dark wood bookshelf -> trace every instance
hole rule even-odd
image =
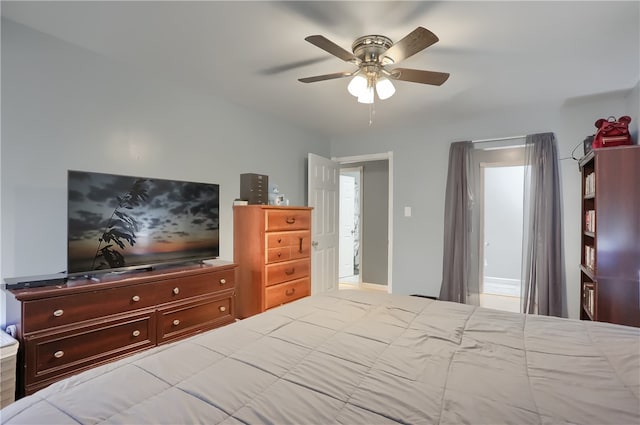
[[[580,312],[580,319],[607,322],[640,327],[640,146],[630,145],[592,150],[579,161],[582,183],[581,223]],[[591,228],[587,225],[590,220],[594,221]],[[589,217],[588,211],[593,211]]]

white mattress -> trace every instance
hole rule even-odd
[[[0,412],[2,424],[187,423],[226,424],[462,424],[564,424],[638,424],[640,420],[640,329],[615,325],[510,313],[421,298],[354,291],[341,291],[309,297],[222,328],[102,366],[60,382],[12,404]]]

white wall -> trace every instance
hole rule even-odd
[[[628,116],[632,117],[632,121],[629,128],[630,132],[635,144],[640,144],[640,82],[638,82],[631,92],[626,96],[627,104],[626,110]]]
[[[218,183],[221,191],[220,220],[221,258],[231,260],[233,256],[232,200],[239,196],[239,174],[247,172],[267,174],[294,205],[304,205],[306,189],[306,159],[308,151],[328,157],[329,147],[326,139],[267,116],[260,115],[219,99],[174,85],[147,75],[141,75],[122,65],[7,20],[2,20],[2,71],[1,242],[0,272],[1,278],[56,273],[66,269],[66,172],[72,169],[162,178]],[[0,325],[5,325],[3,301]]]
[[[401,294],[419,293],[434,296],[439,296],[442,275],[444,206],[449,144],[456,141],[515,136],[545,132],[554,132],[558,141],[562,180],[561,189],[564,195],[564,236],[568,311],[570,316],[577,319],[579,311],[579,280],[578,267],[580,260],[580,181],[577,161],[570,159],[572,150],[577,146],[576,157],[582,156],[582,140],[595,132],[594,123],[598,118],[630,114],[632,107],[640,102],[637,87],[627,97],[617,94],[572,99],[561,105],[551,104],[522,105],[519,109],[487,111],[486,115],[467,118],[438,116],[438,111],[424,111],[421,127],[378,129],[374,122],[369,130],[357,135],[336,137],[331,141],[331,155],[337,157],[394,151],[394,207],[393,292]],[[412,206],[412,217],[404,217],[402,211],[404,206]]]

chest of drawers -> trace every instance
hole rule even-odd
[[[244,318],[311,294],[311,286],[310,278],[311,268],[311,207],[287,207],[256,205],[234,206],[234,262],[238,264],[237,307],[238,317]]]
[[[161,269],[156,271],[128,273],[118,276],[104,275],[96,282],[85,279],[71,280],[56,286],[7,290],[8,322],[15,323],[20,344],[17,372],[17,392],[19,396],[30,394],[62,378],[127,355],[224,325],[235,321],[235,300],[236,264],[218,261],[213,264],[203,264]]]

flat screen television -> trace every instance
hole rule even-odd
[[[109,272],[151,268],[161,265],[202,261],[219,257],[219,185],[214,184],[69,170],[68,175],[68,240],[67,273],[68,277],[85,275],[90,276]]]

